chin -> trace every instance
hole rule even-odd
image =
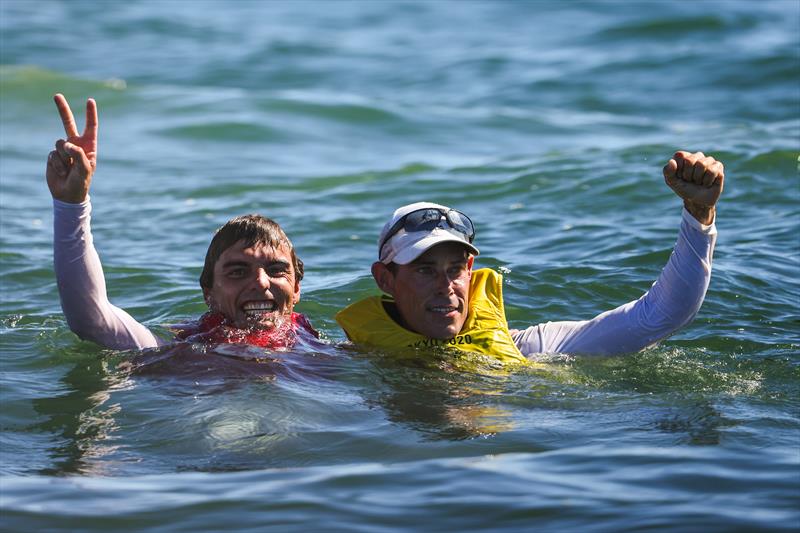
[[[451,339],[456,336],[460,332],[454,327],[451,328],[441,329],[434,331],[430,331],[425,335],[431,338],[439,340],[447,340]]]
[[[266,313],[248,320],[248,323],[254,327],[258,327],[270,329],[280,325],[286,320],[285,314],[280,312],[273,312],[271,313]]]

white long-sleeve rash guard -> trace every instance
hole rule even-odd
[[[639,351],[665,338],[690,322],[698,312],[704,299],[710,280],[712,259],[717,233],[714,223],[710,225],[703,225],[684,209],[678,239],[668,262],[648,292],[638,299],[601,314],[591,320],[577,321],[549,322],[529,327],[513,334],[514,341],[522,353],[527,356],[540,353],[558,353],[582,355],[611,355]]]
[[[62,308],[71,330],[84,340],[89,340],[108,348],[117,349],[141,349],[155,347],[166,343],[127,313],[109,302],[101,263],[94,246],[90,227],[91,205],[88,199],[79,205],[54,200],[54,264]]]
[[[664,338],[692,320],[702,304],[710,279],[712,255],[716,238],[715,225],[703,226],[684,209],[678,241],[667,264],[649,291],[639,299],[585,321],[549,322],[530,327],[514,334],[514,341],[523,354],[558,353],[593,355],[610,355],[637,351]],[[90,228],[91,205],[89,200],[81,204],[72,204],[54,200],[54,261],[62,307],[70,328],[80,337],[114,349],[140,349],[154,347],[167,343],[108,300],[102,266],[94,246]]]

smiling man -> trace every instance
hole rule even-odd
[[[304,271],[303,263],[297,256],[291,243],[277,223],[265,217],[251,214],[233,218],[217,231],[208,248],[200,282],[209,311],[199,321],[178,331],[177,339],[210,342],[238,342],[273,348],[292,347],[298,331],[317,335],[304,315],[293,312],[294,305],[300,300],[300,284]]]
[[[290,241],[278,224],[260,215],[245,215],[229,221],[216,232],[208,248],[200,282],[209,311],[195,323],[184,325],[177,329],[176,340],[213,343],[246,343],[273,349],[292,347],[300,337],[316,338],[317,334],[304,316],[294,312],[294,306],[299,301],[303,266]],[[70,327],[79,337],[113,349],[149,348],[175,342],[159,338],[123,310],[111,304],[107,297],[102,266],[94,246],[90,227],[91,209],[89,190],[97,159],[97,137],[98,123],[96,102],[87,100],[85,131],[80,136],[66,98],[58,94],[55,99],[68,139],[59,139],[48,157],[46,173],[47,181],[54,203],[54,264],[63,311]]]
[[[699,310],[709,284],[713,251],[716,239],[715,206],[723,188],[724,172],[722,163],[701,153],[681,152],[676,153],[663,169],[665,182],[683,201],[684,207],[678,240],[669,261],[649,291],[639,299],[603,313],[590,320],[551,322],[531,326],[523,330],[510,330],[505,315],[502,292],[502,276],[489,269],[473,270],[474,257],[480,253],[474,245],[475,229],[471,220],[463,213],[442,205],[425,202],[410,204],[397,209],[381,231],[378,244],[378,261],[372,265],[372,274],[378,286],[385,294],[364,299],[342,310],[336,317],[349,339],[357,343],[386,348],[415,348],[448,347],[487,354],[503,361],[524,361],[529,356],[540,353],[559,353],[589,355],[611,355],[634,352],[656,343],[690,322]]]

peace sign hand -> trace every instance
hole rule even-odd
[[[66,141],[62,139],[56,141],[55,148],[48,156],[46,172],[47,183],[53,198],[69,203],[82,203],[87,199],[93,173],[96,167],[98,118],[96,102],[91,98],[87,100],[86,111],[86,125],[82,135],[78,135],[77,128],[72,112],[66,99],[62,94],[56,94],[54,99],[63,123],[66,135]]]

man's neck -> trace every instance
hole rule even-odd
[[[384,309],[392,320],[405,329],[412,331],[403,320],[401,315],[394,301],[385,297],[382,300],[382,304]]]

